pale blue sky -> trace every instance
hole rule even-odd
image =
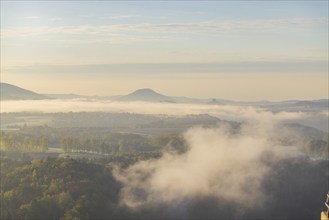
[[[245,100],[268,99],[277,100],[293,98],[307,99],[328,98],[328,1],[147,1],[30,1],[1,1],[1,80],[44,93],[70,93],[106,95],[125,94],[142,87],[150,87],[166,94],[199,97],[213,97]],[[235,92],[231,90],[238,87]]]

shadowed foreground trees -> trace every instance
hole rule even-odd
[[[263,159],[272,169],[266,176],[261,187],[266,199],[262,207],[247,208],[242,205],[212,197],[196,197],[166,204],[155,204],[135,210],[130,209],[120,205],[119,198],[121,186],[113,177],[111,167],[107,162],[93,161],[83,159],[59,158],[26,161],[10,159],[1,156],[1,219],[319,219],[320,211],[325,208],[323,203],[328,189],[328,160],[314,161],[304,158],[296,158],[277,161],[270,157]]]
[[[116,215],[111,207],[118,203],[118,197],[119,185],[113,178],[110,170],[104,166],[83,161],[79,161],[67,158],[60,158],[56,159],[51,159],[35,160],[18,166],[8,159],[2,159],[1,188],[1,219],[58,219],[63,218],[67,219],[82,218],[102,218]]]

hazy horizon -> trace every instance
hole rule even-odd
[[[167,96],[169,94],[162,93],[162,92],[149,87],[139,88],[134,89],[126,92],[127,93],[121,94],[104,94],[102,95],[96,94],[76,93],[68,91],[68,92],[59,91],[57,94],[56,92],[50,93],[44,93],[46,92],[32,90],[28,88],[24,88],[18,85],[13,84],[5,82],[0,83],[4,83],[19,87],[20,88],[28,90],[36,93],[39,94],[47,96],[47,94],[50,98],[54,98],[51,96],[56,95],[75,95],[84,97],[92,99],[95,98],[99,97],[100,98],[105,97],[103,98],[110,97],[119,97],[129,95],[136,92],[140,90],[148,89],[152,91],[161,95]],[[325,100],[329,100],[329,97],[309,98],[297,99],[299,98],[271,99],[254,99],[246,100],[230,99],[223,97],[196,97],[181,95],[170,93],[173,94],[167,97],[187,98],[199,100],[209,100],[211,99],[224,100],[236,102],[262,102],[266,101],[271,102],[281,102],[297,100],[300,101],[308,101]],[[7,100],[2,100],[2,102],[4,102],[9,101]],[[62,99],[59,97],[55,98],[58,99]],[[74,98],[69,98],[69,99],[76,99]],[[15,100],[8,100],[10,101],[14,101]],[[64,99],[68,99],[67,97]]]
[[[232,2],[221,1],[215,2],[157,2],[148,1],[132,2],[123,2],[103,1],[99,2],[77,1],[71,2],[57,1],[1,1],[1,81],[16,85],[40,93],[73,93],[83,95],[96,95],[103,96],[127,94],[141,88],[150,88],[160,93],[170,96],[181,96],[197,98],[217,98],[246,101],[266,100],[275,101],[294,99],[319,99],[328,98],[328,1]]]

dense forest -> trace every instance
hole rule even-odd
[[[327,161],[312,161],[306,158],[301,158],[293,160],[283,160],[278,163],[268,158],[267,162],[273,168],[263,183],[262,189],[267,192],[267,198],[263,206],[255,208],[249,208],[242,205],[238,206],[234,203],[210,197],[196,198],[172,204],[159,204],[152,207],[140,207],[140,209],[131,209],[120,204],[120,190],[122,186],[112,175],[113,161],[94,161],[83,159],[61,158],[49,158],[33,160],[26,158],[15,160],[2,155],[1,160],[1,219],[141,219],[145,218],[154,219],[161,219],[165,218],[174,219],[180,218],[209,219],[231,219],[235,218],[256,219],[318,219],[320,211],[324,209],[323,204],[327,188],[328,173],[327,168]]]
[[[320,211],[325,209],[324,204],[325,196],[328,190],[328,133],[309,127],[298,124],[279,124],[277,129],[258,137],[258,124],[247,131],[244,123],[222,121],[207,115],[192,115],[181,117],[143,115],[123,113],[56,113],[52,114],[26,113],[1,114],[6,126],[1,132],[0,140],[1,166],[1,219],[319,219]],[[242,189],[248,191],[250,185],[258,183],[257,189],[264,198],[258,205],[251,205],[210,194],[184,197],[171,201],[165,201],[155,198],[156,202],[132,207],[123,202],[127,182],[122,181],[117,175],[118,170],[132,181],[141,178],[146,180],[155,167],[161,171],[176,161],[168,160],[160,166],[165,156],[181,161],[179,165],[186,169],[191,150],[203,150],[197,153],[196,163],[191,163],[187,171],[193,173],[195,168],[198,175],[187,181],[200,182],[208,170],[214,170],[222,175],[217,180],[227,181],[234,172],[243,170],[251,173],[258,172],[258,167],[263,167],[267,170],[261,176],[261,182],[252,177],[243,179]],[[225,156],[220,155],[230,151],[234,152],[227,154],[231,163],[224,172],[216,164],[206,167],[198,166],[210,160],[225,160]],[[240,160],[246,159],[242,156],[250,153],[258,156],[249,161],[253,166],[249,170],[238,166]],[[130,188],[132,194],[127,196],[135,197],[142,202],[145,198],[145,192],[138,188]],[[138,169],[128,175],[128,168],[144,165],[148,167],[145,173]],[[267,138],[262,149],[257,151],[257,143]],[[185,184],[186,173],[182,172],[180,178]],[[212,146],[221,147],[224,151],[216,151]],[[50,118],[49,124],[42,124]],[[242,173],[232,175],[238,178]],[[224,149],[227,141],[229,148]],[[283,150],[283,157],[278,153]]]
[[[45,152],[50,148],[59,148],[68,153],[87,153],[108,156],[115,154],[130,153],[152,153],[172,150],[170,151],[184,152],[187,147],[182,133],[175,130],[162,134],[146,134],[134,132],[122,131],[114,131],[110,128],[106,127],[64,127],[58,128],[45,125],[41,126],[24,126],[17,130],[1,131],[0,140],[0,149],[4,151],[35,152]],[[329,135],[323,132],[317,131],[300,131],[302,127],[298,127],[295,135],[275,137],[277,142],[287,145],[295,145],[303,152],[311,156],[326,158],[328,153],[328,141]],[[238,133],[240,128],[238,123],[231,123],[232,131]],[[290,125],[286,125],[281,130],[288,129],[294,130]],[[212,127],[213,125],[207,123],[199,125],[205,127]],[[154,129],[158,128],[157,125]]]
[[[74,219],[105,218],[106,216],[119,217],[112,211],[119,211],[115,209],[108,210],[111,207],[117,205],[119,185],[113,178],[109,169],[105,166],[66,158],[35,160],[27,162],[19,162],[4,158],[1,163],[2,175],[2,180],[1,199],[2,203],[1,210],[1,219]]]

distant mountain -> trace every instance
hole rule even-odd
[[[141,89],[137,90],[134,92],[124,96],[119,97],[117,100],[120,101],[137,101],[156,102],[174,102],[173,98],[168,96],[163,95],[156,92],[151,89],[147,88],[143,88],[145,89]]]
[[[36,93],[32,91],[21,88],[7,83],[0,83],[1,99],[2,100],[33,100],[50,99],[50,97],[49,97]]]
[[[329,107],[329,102],[328,102],[329,100],[327,99],[320,99],[320,100],[304,101],[299,101],[295,103],[296,106],[300,106],[315,107]]]

